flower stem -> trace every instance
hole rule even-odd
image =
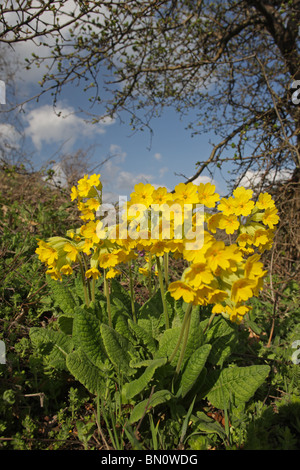
[[[209,319],[208,323],[204,329],[203,332],[204,335],[205,333],[210,326],[216,314],[214,313],[212,313]]]
[[[106,271],[104,268],[104,291],[106,296],[107,302],[107,303],[108,323],[111,328],[112,326],[111,309],[110,298],[109,285],[108,280],[106,276]]]
[[[184,319],[183,320],[179,337],[174,350],[172,354],[169,359],[169,362],[172,362],[181,344],[182,339],[186,331],[186,329],[188,330],[185,336],[188,336],[188,334],[190,323],[192,304],[189,304],[185,313]],[[184,350],[186,346],[186,342],[184,348]],[[183,355],[181,360],[182,362],[183,357]],[[178,363],[177,366],[178,368]]]
[[[148,273],[148,287],[149,297],[153,296],[152,295],[152,254],[149,251]]]
[[[92,278],[92,293],[91,297],[93,302],[95,302],[95,280],[96,279]]]
[[[176,377],[179,374],[183,360],[187,344],[188,340],[189,333],[191,320],[191,313],[190,315],[191,310],[191,308],[186,322],[184,333],[183,341],[182,346],[175,373]]]
[[[166,329],[169,329],[169,319],[167,306],[165,296],[165,288],[164,286],[163,275],[160,260],[158,256],[156,258],[157,262],[157,266],[159,282],[161,294],[162,301],[163,305],[163,309],[165,317],[165,321]]]
[[[166,253],[164,253],[164,269],[165,285],[166,289],[168,289],[169,279],[169,268],[168,270],[169,264],[169,255],[166,251]]]
[[[131,262],[129,261],[128,265],[129,267],[129,272],[130,288],[131,306],[132,314],[134,323],[136,323],[135,305],[134,293],[133,284],[133,279],[131,266]]]
[[[85,273],[84,271],[81,257],[77,259],[79,259],[79,263],[81,272],[83,287],[84,291],[85,301],[86,305],[89,306],[89,300],[86,286],[85,277]]]

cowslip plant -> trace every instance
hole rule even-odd
[[[238,343],[238,325],[250,309],[246,302],[261,291],[266,273],[261,258],[263,252],[271,248],[278,218],[276,207],[270,195],[262,192],[255,202],[252,190],[238,187],[230,198],[220,198],[212,184],[178,184],[172,193],[163,187],[155,188],[149,184],[137,184],[121,211],[110,211],[114,221],[109,223],[102,211],[102,186],[99,175],[85,175],[71,191],[71,200],[76,201],[83,223],[81,227],[69,230],[65,237],[52,237],[44,241],[39,239],[36,253],[47,268],[46,273],[53,290],[53,295],[59,309],[57,330],[32,329],[31,338],[38,348],[45,351],[48,365],[67,369],[92,393],[104,398],[114,394],[124,404],[135,405],[128,419],[129,425],[141,419],[146,411],[164,403],[170,404],[197,396],[208,399],[214,406],[223,409],[249,400],[268,375],[270,367],[263,365],[223,367]],[[150,298],[142,305],[136,303],[132,273],[132,267],[142,251],[145,263],[138,271],[144,275]],[[182,259],[186,267],[174,282],[169,281],[169,264],[172,259]],[[128,272],[129,290],[124,289],[121,283],[123,272]]]

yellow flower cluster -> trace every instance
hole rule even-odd
[[[103,220],[97,220],[96,212],[101,205],[101,196],[102,186],[99,175],[85,176],[71,190],[71,201],[77,200],[84,224],[79,228],[66,234],[68,238],[52,237],[45,242],[40,240],[36,251],[41,261],[48,266],[47,272],[55,279],[61,279],[62,275],[72,275],[74,263],[79,263],[85,278],[97,279],[104,269],[107,278],[120,274],[121,264],[132,262],[141,250],[145,253],[146,265],[139,270],[148,277],[152,270],[160,268],[160,259],[171,253],[174,258],[183,258],[188,264],[180,279],[168,285],[169,292],[176,299],[182,298],[186,302],[195,305],[213,304],[213,313],[219,313],[239,323],[250,308],[245,304],[249,298],[258,294],[262,286],[262,280],[266,273],[260,260],[261,254],[272,246],[275,228],[279,220],[274,202],[269,194],[263,192],[254,202],[252,190],[238,187],[230,198],[221,198],[215,191],[215,186],[209,183],[197,185],[190,183],[177,185],[172,193],[164,187],[156,188],[150,184],[137,184],[118,219],[111,226],[105,226]]]

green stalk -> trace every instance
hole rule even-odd
[[[149,276],[148,277],[148,285],[149,297],[153,296],[152,295],[152,255],[149,251],[149,255],[148,272]]]
[[[189,330],[190,319],[191,317],[192,304],[189,304],[185,313],[184,319],[183,320],[179,337],[177,343],[173,352],[169,359],[169,362],[172,362],[181,344],[182,339],[186,330],[186,328]]]
[[[92,284],[92,292],[91,297],[93,302],[95,302],[95,280],[93,277],[91,282]]]
[[[189,314],[187,320],[184,333],[183,342],[180,354],[177,365],[175,373],[176,377],[179,374],[183,360],[187,344],[188,340],[190,326],[191,320],[191,314]]]
[[[210,326],[216,314],[214,313],[212,313],[209,319],[208,323],[204,329],[203,332],[204,335],[205,333]]]
[[[104,289],[107,301],[107,305],[108,321],[109,326],[112,327],[111,308],[110,299],[109,284],[106,275],[106,271],[104,268]]]
[[[90,284],[90,281],[87,280],[88,291],[89,297],[89,304],[92,299],[91,290]],[[83,260],[85,271],[89,270],[88,269],[84,255],[83,256]]]
[[[85,279],[85,273],[84,271],[81,257],[79,257],[79,262],[81,273],[83,286],[84,290],[85,302],[88,307],[89,305],[89,300],[86,286]]]
[[[157,262],[157,266],[159,281],[160,288],[162,301],[163,305],[163,309],[165,317],[166,329],[169,329],[169,319],[167,306],[165,296],[165,288],[164,286],[163,275],[160,260],[158,256],[156,258]]]
[[[167,253],[164,253],[164,271],[165,283],[166,289],[168,289],[169,281],[169,253],[165,252]]]
[[[133,284],[133,279],[132,274],[131,263],[130,260],[128,264],[129,268],[129,272],[130,288],[131,305],[133,320],[135,324],[136,322],[135,305],[134,293]]]

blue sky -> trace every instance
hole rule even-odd
[[[26,149],[32,157],[32,161],[38,169],[52,158],[58,160],[60,154],[75,154],[78,149],[84,150],[93,147],[90,158],[91,164],[96,166],[110,155],[115,155],[106,164],[96,171],[101,173],[105,195],[116,200],[120,196],[129,196],[137,182],[148,182],[157,186],[165,186],[169,189],[173,189],[175,185],[185,180],[180,174],[190,177],[196,172],[195,162],[208,159],[212,148],[209,142],[210,136],[206,134],[191,137],[191,132],[184,128],[195,115],[195,112],[182,121],[174,109],[166,109],[162,117],[155,119],[150,123],[153,131],[152,136],[147,129],[133,133],[130,127],[130,116],[124,113],[122,117],[123,123],[117,118],[95,124],[87,123],[85,114],[75,113],[79,107],[92,113],[102,111],[97,109],[89,109],[88,95],[76,87],[64,88],[58,99],[57,110],[62,112],[60,117],[55,114],[52,105],[52,98],[50,94],[43,95],[38,102],[30,101],[24,105],[21,119],[24,127]],[[38,82],[46,71],[42,69],[33,68],[28,71],[19,69],[17,84],[17,101],[21,103],[27,98],[40,92]],[[204,172],[195,183],[213,181],[219,194],[226,194],[227,187],[219,172],[215,173],[212,181],[208,172]],[[16,50],[20,57],[28,57],[34,46],[23,43]],[[13,129],[9,130],[14,138]],[[213,141],[217,143],[215,136]]]

